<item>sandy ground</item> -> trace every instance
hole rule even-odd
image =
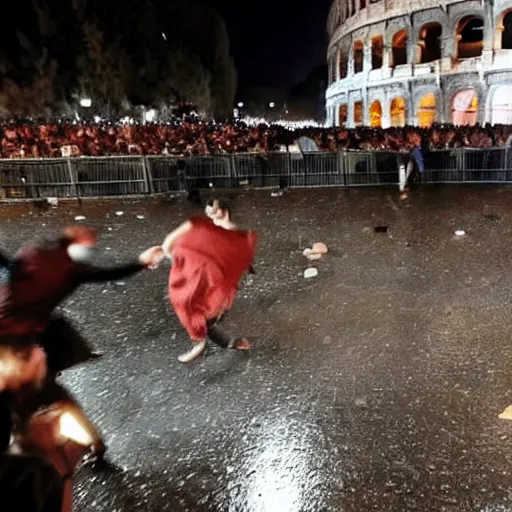
[[[166,299],[167,265],[124,282],[85,287],[69,300],[63,309],[106,356],[102,360],[66,373],[64,379],[106,436],[112,469],[97,474],[84,467],[76,477],[76,511],[81,512],[108,511],[334,512],[399,511],[511,511],[512,424],[497,417],[511,403],[511,275],[512,188],[443,188],[416,191],[407,202],[399,202],[396,190],[296,190],[274,199],[267,190],[231,195],[236,222],[262,231],[255,275],[243,283],[238,302],[223,323],[228,330],[249,337],[255,344],[250,355],[210,347],[207,356],[187,367],[175,360],[187,347],[186,335],[169,309]],[[1,244],[12,252],[22,243],[71,223],[77,214],[101,232],[101,246],[113,261],[126,261],[151,244],[160,243],[167,232],[199,208],[182,198],[168,200],[66,204],[47,210],[28,205],[1,206]],[[320,276],[307,282],[301,275],[307,266],[301,250],[317,241],[325,241],[331,252],[316,265]],[[375,226],[389,226],[388,233],[374,233]],[[466,237],[453,237],[456,229],[466,230]]]

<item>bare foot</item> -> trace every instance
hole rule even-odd
[[[204,352],[206,346],[206,342],[205,340],[195,343],[191,350],[188,352],[179,356],[178,360],[183,363],[188,363],[192,361],[198,357]]]
[[[251,349],[251,345],[249,341],[245,338],[241,338],[234,341],[234,343],[233,348],[239,350],[243,350],[247,351]]]

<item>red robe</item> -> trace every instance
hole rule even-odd
[[[207,321],[216,317],[231,307],[235,299],[240,279],[252,264],[257,241],[256,233],[252,231],[231,231],[217,226],[206,217],[191,218],[192,227],[188,232],[176,239],[172,251],[173,261],[169,278],[169,298],[180,321],[192,339],[198,341],[204,339],[207,334]]]

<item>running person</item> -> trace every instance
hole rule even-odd
[[[180,362],[187,363],[201,355],[205,349],[207,336],[215,343],[224,348],[232,348],[242,350],[250,349],[250,343],[245,338],[234,338],[221,332],[215,325],[222,314],[231,308],[236,297],[239,282],[242,275],[251,268],[257,241],[256,233],[252,231],[243,231],[228,229],[215,225],[213,221],[205,217],[195,217],[188,220],[167,236],[162,246],[164,252],[172,261],[169,279],[169,298],[178,318],[189,335],[193,346],[191,350],[178,358]]]

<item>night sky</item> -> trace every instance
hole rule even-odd
[[[325,64],[326,58],[327,37],[326,30],[328,12],[332,0],[310,0],[306,3],[277,0],[258,0],[254,2],[241,2],[237,0],[207,0],[226,20],[231,43],[231,51],[235,58],[239,77],[239,87],[253,86],[290,87],[306,77],[309,71],[316,66]]]

